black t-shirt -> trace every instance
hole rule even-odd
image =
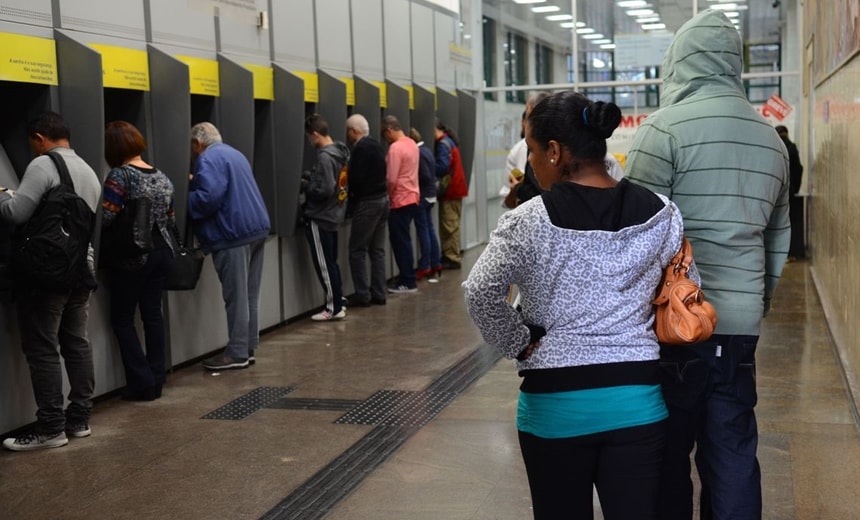
[[[591,187],[569,182],[560,182],[553,185],[549,191],[542,194],[543,201],[553,224],[559,227],[578,230],[594,230],[615,231],[646,222],[666,205],[656,194],[641,186],[631,183],[626,179],[622,179],[615,187],[607,188]]]

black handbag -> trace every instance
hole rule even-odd
[[[135,199],[128,199],[109,227],[102,229],[99,251],[99,266],[111,267],[123,261],[136,258],[153,250],[154,246],[152,231],[152,201],[147,198],[139,198]],[[124,170],[126,185],[130,185],[128,172]]]
[[[177,245],[176,254],[168,269],[164,290],[179,291],[194,290],[200,277],[205,256],[201,249],[186,246],[193,243],[193,237],[190,222],[190,216],[187,216],[186,223],[185,243],[181,240],[174,226],[173,230]]]

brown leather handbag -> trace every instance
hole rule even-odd
[[[654,328],[660,343],[675,345],[691,344],[706,340],[712,335],[717,321],[717,313],[714,307],[704,299],[704,293],[696,283],[689,279],[687,273],[693,259],[692,246],[684,236],[681,248],[671,261],[667,267],[653,303],[655,307],[655,315]]]

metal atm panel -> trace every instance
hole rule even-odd
[[[319,81],[319,102],[317,106],[317,112],[321,114],[326,120],[328,124],[330,136],[336,141],[345,142],[346,138],[347,101],[346,98],[347,93],[346,84],[337,78],[321,70],[318,71]]]
[[[412,112],[412,126],[416,128],[421,135],[424,143],[432,149],[434,148],[435,134],[435,109],[436,97],[434,93],[415,84],[414,89],[414,108]]]
[[[460,151],[466,178],[467,186],[471,181],[476,144],[477,106],[475,97],[462,90],[457,90],[457,96],[459,113],[457,130],[460,141]]]
[[[396,117],[400,123],[402,128],[407,129],[411,126],[410,117],[410,104],[409,93],[406,89],[388,79],[386,82],[387,90],[387,106],[383,111],[384,116],[392,115]]]
[[[299,195],[305,139],[304,130],[305,107],[304,98],[304,80],[275,64],[274,68],[274,83],[275,99],[273,103],[275,158],[277,173],[275,182],[277,204],[276,209],[277,235],[283,238],[296,235],[298,230]]]
[[[254,117],[255,113],[254,104],[253,75],[251,71],[220,54],[218,58],[219,69],[220,95],[218,99],[220,108],[219,130],[225,143],[242,152],[253,166],[254,152]]]
[[[380,92],[378,87],[372,83],[356,76],[355,81],[355,100],[354,113],[363,115],[367,120],[369,125],[370,131],[369,135],[378,141],[379,140],[381,125],[379,114],[380,114]]]

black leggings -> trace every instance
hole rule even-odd
[[[664,449],[666,421],[577,437],[556,439],[545,439],[520,431],[519,441],[528,476],[535,520],[570,519],[593,519],[593,486],[596,486],[605,520],[623,520],[658,519],[657,508],[659,501],[659,474]]]

